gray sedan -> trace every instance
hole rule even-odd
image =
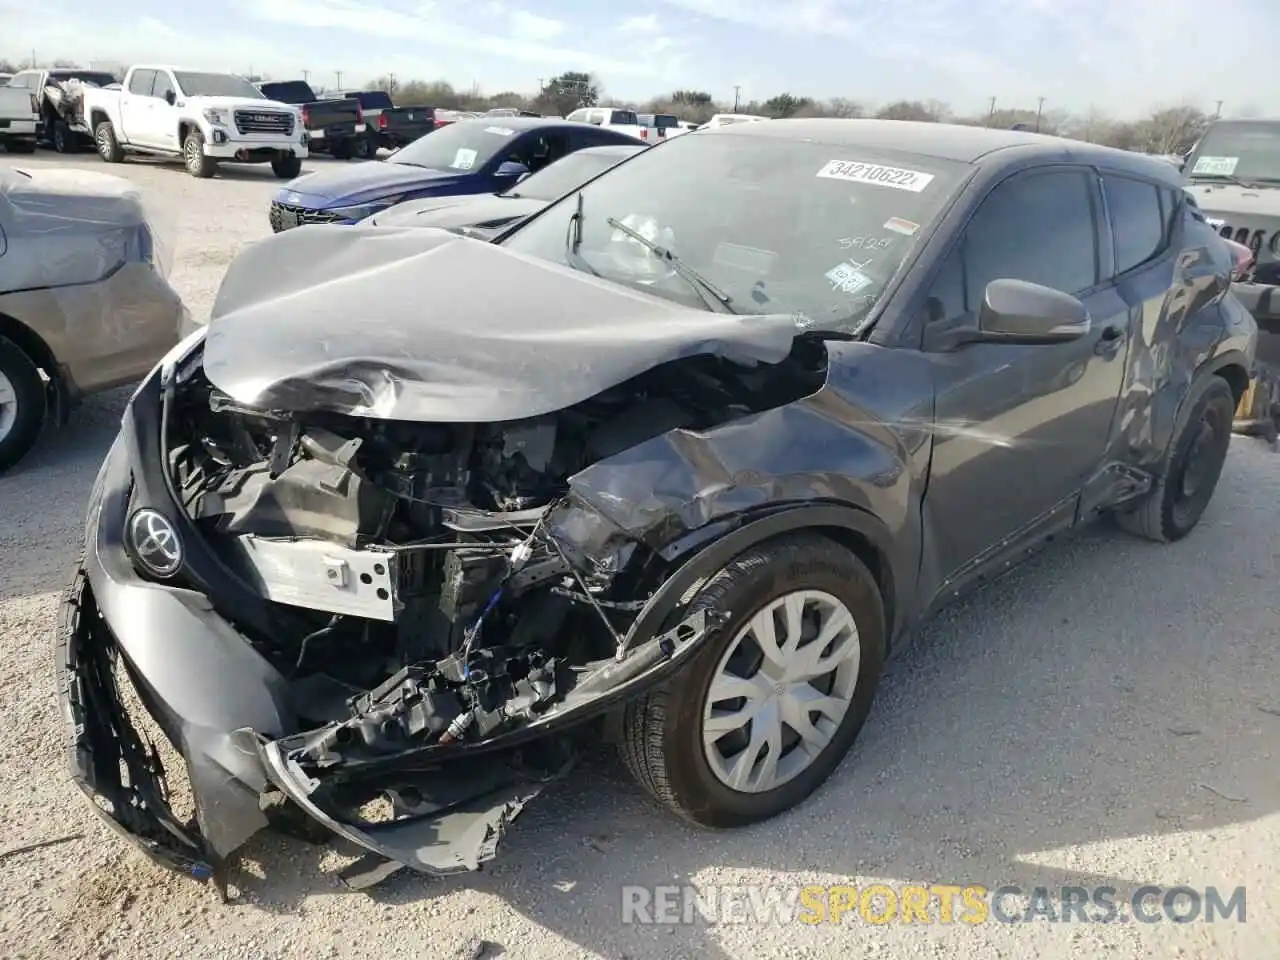
[[[0,169],[0,472],[17,463],[33,446],[49,413],[61,422],[79,397],[139,379],[178,341],[185,308],[158,265],[158,244],[136,188],[119,178],[77,169]]]

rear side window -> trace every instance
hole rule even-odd
[[[130,77],[128,89],[130,93],[138,95],[151,96],[155,74],[155,70],[144,70],[136,70]]]
[[[1118,274],[1123,274],[1149,261],[1163,250],[1168,232],[1166,220],[1162,211],[1159,187],[1149,183],[1107,173],[1103,179],[1104,190],[1115,242]]]
[[[1097,241],[1093,212],[1093,193],[1086,172],[1074,170],[1022,172],[1002,182],[984,200],[965,231],[966,280],[971,310],[980,303],[987,284],[994,279],[1015,279],[1036,283],[1074,295],[1097,285]]]

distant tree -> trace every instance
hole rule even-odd
[[[1187,105],[1157,109],[1137,124],[1139,148],[1154,154],[1181,154],[1190,149],[1203,133],[1210,119],[1198,108]]]
[[[535,101],[535,109],[542,113],[565,116],[577,108],[595,106],[600,102],[600,85],[588,73],[568,71],[547,81]]]
[[[858,118],[863,117],[867,114],[864,105],[854,100],[841,97],[836,97],[827,101],[824,107],[827,116],[842,118]]]
[[[771,98],[763,103],[763,112],[770,117],[779,118],[785,118],[794,116],[800,111],[810,108],[813,104],[813,99],[806,97],[798,97],[789,93],[782,93]]]
[[[947,111],[945,106],[936,101],[896,101],[885,106],[876,111],[875,118],[880,119],[929,122],[940,122],[945,118]]]
[[[488,98],[488,105],[493,108],[504,108],[527,109],[530,100],[526,95],[513,91],[503,91]]]
[[[684,106],[699,108],[714,107],[712,95],[706,91],[687,90],[681,89],[673,92],[670,98],[671,102]]]

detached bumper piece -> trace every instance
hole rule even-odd
[[[214,879],[225,899],[225,885],[195,824],[178,819],[171,807],[168,779],[155,745],[145,741],[128,716],[116,678],[116,670],[125,668],[110,632],[100,618],[82,571],[76,578],[64,599],[56,653],[60,707],[72,733],[66,749],[71,772],[78,787],[87,795],[95,812],[117,833],[136,844],[157,863],[201,880]]]
[[[352,719],[294,737],[262,742],[260,751],[268,777],[295,805],[334,832],[373,854],[344,873],[344,882],[356,888],[375,883],[404,866],[429,874],[445,875],[475,870],[494,856],[507,827],[546,784],[568,772],[574,756],[573,740],[560,734],[657,683],[683,664],[709,631],[709,616],[699,611],[665,633],[635,647],[625,659],[596,662],[577,672],[576,681],[554,662],[527,663],[513,656],[520,680],[500,671],[482,673],[474,661],[447,660],[428,669],[407,669],[370,694],[352,699]],[[510,690],[508,699],[493,703],[494,688]],[[365,812],[380,807],[377,820]],[[492,650],[484,660],[493,664]]]

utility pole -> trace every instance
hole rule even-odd
[[[734,99],[734,113],[738,112],[740,103],[740,85],[734,85],[735,94]]]
[[[395,92],[395,77],[394,73],[388,73],[388,94],[394,96]]]
[[[303,77],[304,82],[309,83],[309,77],[310,71],[307,69],[303,69],[300,71]]]
[[[989,100],[988,125],[990,125],[993,121],[997,100],[996,96],[991,96]]]
[[[335,71],[336,83],[336,87],[338,90],[342,90],[341,80],[342,72],[339,70]]]
[[[1217,100],[1216,105],[1214,117],[1215,120],[1220,118],[1221,114],[1221,110],[1224,100]]]
[[[1046,99],[1043,95],[1038,98],[1038,104],[1035,125],[1035,132],[1039,132],[1040,130],[1043,106]]]

